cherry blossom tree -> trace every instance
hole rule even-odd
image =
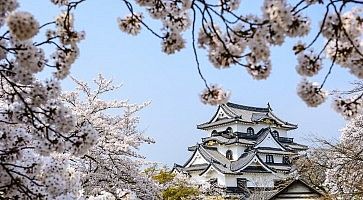
[[[292,159],[293,168],[291,177],[297,177],[301,178],[309,183],[314,187],[319,189],[324,192],[328,193],[328,191],[324,184],[326,177],[327,163],[329,159],[329,153],[326,153],[330,150],[321,146],[317,148],[312,148],[305,152],[299,155]]]
[[[94,90],[88,84],[75,79],[73,80],[77,86],[76,91],[64,93],[61,98],[74,113],[79,123],[86,122],[92,125],[99,133],[99,137],[95,145],[82,157],[72,159],[75,170],[82,173],[81,180],[85,196],[94,196],[107,194],[115,199],[119,199],[127,195],[133,195],[140,199],[157,199],[159,190],[158,186],[153,180],[142,173],[141,167],[147,163],[143,161],[144,157],[138,154],[137,149],[144,143],[155,143],[151,138],[144,136],[143,132],[140,132],[137,127],[139,122],[139,117],[135,114],[149,104],[149,102],[141,104],[131,104],[126,100],[116,100],[106,101],[101,98],[104,96],[110,96],[110,92],[114,92],[120,87],[113,84],[112,80],[106,80],[101,74],[94,81],[96,86]]]
[[[343,199],[361,199],[363,195],[363,115],[358,115],[349,122],[347,124],[345,128],[341,130],[341,139],[337,144],[324,140],[319,140],[320,147],[310,150],[306,157],[302,157],[295,162],[298,171],[300,175],[311,182],[317,187],[330,193],[332,198]]]
[[[359,115],[349,122],[344,129],[341,130],[341,141],[336,145],[332,145],[326,142],[326,145],[329,145],[331,150],[331,156],[328,163],[329,164],[328,168],[326,172],[326,176],[325,185],[329,188],[331,193],[345,199],[358,199],[363,198],[363,129],[363,116]]]
[[[77,6],[79,2],[68,3],[65,11],[61,11],[55,20],[48,24],[40,25],[30,12],[18,11],[19,3],[15,0],[0,0],[0,27],[5,30],[0,37],[0,108],[1,112],[0,149],[0,199],[77,199],[80,195],[81,185],[79,173],[74,170],[69,161],[69,156],[81,156],[94,144],[98,136],[98,132],[86,121],[77,121],[75,116],[62,102],[59,97],[61,90],[59,82],[68,75],[70,67],[79,54],[78,43],[83,39],[84,33],[74,30],[72,13]],[[49,25],[53,25],[48,32],[53,33],[35,40],[34,38],[42,28]],[[36,74],[48,68],[54,72],[46,75],[47,79],[43,81],[36,78]],[[51,52],[45,53],[45,44]]]

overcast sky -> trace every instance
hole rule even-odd
[[[131,103],[139,103],[151,100],[152,104],[141,112],[141,123],[140,128],[156,140],[155,144],[144,146],[141,151],[149,160],[161,162],[170,166],[175,162],[182,164],[190,154],[186,147],[196,144],[206,133],[196,129],[196,125],[210,120],[217,107],[203,105],[199,100],[199,94],[203,89],[203,84],[198,75],[192,52],[190,35],[186,33],[187,43],[187,48],[174,55],[169,56],[161,53],[160,40],[145,30],[139,35],[135,37],[124,34],[117,27],[116,18],[125,15],[126,11],[121,1],[113,0],[102,1],[96,0],[88,0],[78,8],[75,23],[79,30],[86,30],[86,39],[80,45],[81,55],[72,69],[72,76],[90,82],[99,73],[104,74],[106,78],[112,78],[115,82],[125,84],[120,91],[106,98],[129,99]],[[305,144],[310,144],[309,140],[314,136],[333,139],[339,137],[339,129],[344,126],[344,119],[332,110],[330,100],[318,108],[308,108],[299,98],[296,94],[296,86],[300,79],[295,70],[296,58],[291,50],[293,43],[289,40],[284,46],[272,48],[272,72],[268,80],[262,81],[253,80],[243,67],[234,67],[223,70],[216,69],[208,62],[205,52],[201,49],[200,54],[202,70],[210,83],[218,83],[232,92],[231,101],[235,103],[260,107],[265,107],[269,101],[274,113],[283,120],[298,124],[299,128],[295,131],[291,132],[290,136]],[[31,11],[41,23],[50,22],[57,14],[58,8],[49,3],[49,0],[38,0],[36,1],[20,1],[22,6],[21,10]],[[353,78],[346,70],[335,67],[332,72],[332,76],[327,83],[328,88],[346,87]],[[257,5],[248,5],[242,0],[242,5],[248,10],[259,10]],[[313,79],[321,82],[328,69],[325,67],[319,76]],[[62,84],[65,90],[72,88],[67,80]],[[314,20],[319,17],[319,10],[312,10]],[[158,31],[158,23],[152,23]]]

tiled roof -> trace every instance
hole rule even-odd
[[[267,148],[263,147],[263,148],[260,147],[256,149],[257,151],[257,152],[261,153],[270,154],[291,155],[295,155],[296,153],[289,151],[284,151],[280,149],[272,148]]]
[[[221,136],[215,136],[203,138],[202,141],[205,143],[209,141],[213,141],[214,140],[221,144],[225,144],[226,145],[238,143],[242,144],[253,145],[255,142],[252,140],[245,139],[241,138],[235,137],[231,139],[226,138],[220,135]]]
[[[269,112],[270,110],[271,109],[267,107],[267,108],[256,107],[241,105],[229,102],[225,104],[227,105],[227,106],[234,109],[243,110],[251,111],[260,112]]]
[[[199,151],[204,157],[211,162],[219,164],[217,163],[219,163],[227,168],[229,168],[230,164],[230,160],[229,160],[223,155],[215,149],[209,148],[204,147],[200,146]]]
[[[262,166],[247,166],[247,167],[241,170],[241,172],[257,173],[270,173],[272,172],[267,170]]]
[[[261,121],[265,119],[269,119],[273,121],[281,127],[288,129],[296,129],[297,125],[286,122],[282,120],[277,117],[272,113],[272,109],[269,107],[265,108],[248,106],[236,104],[228,102],[227,104],[220,105],[216,113],[213,118],[209,122],[203,123],[198,125],[197,128],[202,129],[217,126],[225,125],[233,123],[252,123]],[[218,118],[214,120],[217,116],[216,115],[219,109],[222,109],[228,117]]]
[[[216,126],[225,125],[233,123],[244,123],[246,122],[240,119],[230,118],[232,119],[223,119],[213,122],[208,122],[197,125],[197,128],[202,129],[207,127]]]
[[[274,153],[282,155],[291,155],[296,153],[289,148],[285,148],[286,145],[279,142],[276,138],[272,136],[270,128],[264,128],[257,134],[257,138],[255,140],[251,140],[241,139],[245,141],[243,142],[248,142],[250,146],[250,150],[243,154],[235,161],[228,160],[225,156],[218,151],[216,147],[210,146],[205,145],[208,141],[215,140],[219,143],[225,145],[235,143],[240,143],[241,138],[236,137],[231,139],[223,137],[224,136],[220,135],[209,137],[203,139],[204,144],[198,144],[189,149],[195,150],[193,154],[183,167],[185,172],[192,171],[203,171],[199,174],[202,174],[209,170],[212,167],[222,173],[227,174],[239,174],[245,168],[249,165],[253,159],[257,158],[263,169],[261,172],[266,171],[289,171],[291,166],[280,164],[274,164],[266,163],[257,155],[260,153]],[[269,135],[284,149],[269,147],[255,147],[259,144]],[[190,165],[188,164],[197,152],[205,159],[207,163],[199,165]],[[257,171],[257,168],[253,170]],[[247,171],[250,172],[251,170]]]
[[[237,132],[233,133],[236,135],[234,137],[230,137],[226,138],[223,134],[219,135],[202,138],[203,145],[204,144],[205,144],[209,141],[215,141],[219,143],[220,144],[228,145],[237,144],[237,143],[246,145],[250,146],[253,145],[255,146],[262,142],[270,133],[271,135],[271,129],[269,128],[263,128],[256,134],[255,134],[248,136],[248,137],[244,135]],[[283,148],[288,151],[302,150],[306,150],[308,147],[304,145],[289,141],[290,142],[283,142],[286,141],[282,139],[291,139],[282,137],[276,138],[272,136],[275,141]],[[261,148],[262,147],[258,148],[263,151],[268,151],[266,150],[274,151],[272,150],[281,151],[283,150],[279,149],[274,149],[265,147]],[[193,151],[196,147],[194,145],[193,147],[189,147],[189,150]]]
[[[273,169],[279,171],[289,171],[291,170],[291,166],[287,164],[275,163],[268,163],[267,165]]]
[[[267,199],[270,200],[281,199],[277,197],[281,194],[292,194],[293,195],[289,197],[292,198],[296,198],[294,199],[300,198],[298,199],[303,199],[301,194],[293,192],[289,193],[288,189],[291,187],[293,187],[294,184],[299,184],[305,187],[311,191],[308,193],[305,192],[304,194],[305,198],[304,199],[317,199],[320,197],[324,196],[324,193],[321,191],[313,187],[307,182],[299,178],[293,180],[289,183],[283,188],[278,191],[269,198]]]
[[[206,168],[210,165],[206,163],[204,164],[198,164],[192,165],[188,167],[185,167],[184,170],[188,172],[193,171],[202,171],[206,169]]]
[[[232,171],[236,171],[242,168],[248,164],[255,156],[256,155],[254,151],[250,151],[250,152],[242,154],[237,161],[231,163],[231,169]]]
[[[308,149],[308,146],[296,143],[282,143],[283,145],[294,150],[299,150],[297,151],[306,150]]]

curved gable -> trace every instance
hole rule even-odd
[[[256,144],[254,148],[263,147],[275,148],[280,149],[284,151],[288,150],[280,143],[280,142],[276,140],[276,138],[272,135],[270,130],[269,130],[260,136],[263,138],[259,138],[257,143]]]
[[[232,112],[228,110],[226,106],[222,105],[220,105],[212,118],[208,123],[216,122],[217,121],[221,119],[225,119],[234,118],[233,113],[230,113]]]
[[[183,166],[184,167],[190,167],[192,165],[200,164],[209,163],[203,156],[199,151],[199,148],[197,148],[194,152],[192,156],[189,159]]]
[[[249,167],[254,166],[259,166],[263,168],[265,170],[271,173],[275,173],[276,172],[265,164],[264,163],[259,157],[256,153],[253,158],[244,166],[240,169],[238,170],[242,171]]]
[[[202,176],[206,174],[211,173],[214,171],[218,173],[223,174],[223,172],[212,164],[211,162],[208,167],[198,175]]]

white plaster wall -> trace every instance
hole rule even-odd
[[[246,173],[242,175],[225,175],[216,170],[213,169],[202,175],[204,176],[199,176],[199,172],[190,172],[190,174],[194,180],[195,180],[200,183],[204,183],[209,180],[213,178],[217,178],[217,183],[222,186],[231,187],[237,187],[237,178],[243,178],[247,179],[247,187],[273,187],[274,185],[274,181],[277,180],[282,179],[286,177],[286,175],[279,173],[275,174],[263,173],[257,174],[259,173]]]
[[[235,144],[226,146],[222,145],[218,145],[217,147],[217,150],[223,155],[225,156],[227,151],[227,150],[231,150],[233,154],[233,160],[237,160],[244,152],[244,151],[246,148],[246,147],[241,145]]]
[[[196,181],[197,183],[201,183],[201,184],[206,182],[207,181],[208,181],[205,177],[201,176],[199,176],[200,172],[190,172],[189,174],[191,175],[192,179]]]
[[[257,134],[261,129],[269,127],[267,124],[237,124],[237,129],[240,132],[246,133],[248,128],[251,127],[254,129],[254,133]],[[284,129],[271,127],[272,132],[274,130],[275,130],[279,132],[280,137],[287,137],[287,131],[285,130]]]
[[[235,151],[237,151],[237,155],[236,160],[244,153],[246,152],[244,152],[247,147],[245,146],[244,146],[237,144],[236,146],[237,150]]]
[[[272,132],[273,131],[275,130],[279,132],[279,136],[282,137],[289,137],[287,134],[288,131],[284,130],[285,129],[275,128],[271,128]]]
[[[273,187],[274,185],[274,180],[278,178],[275,175],[271,174],[261,174],[247,173],[243,175],[243,178],[245,178],[248,180],[247,183],[247,187]]]
[[[254,133],[257,134],[261,129],[269,127],[267,124],[245,124],[235,123],[237,124],[232,124],[224,126],[212,128],[213,129],[208,130],[209,135],[211,134],[213,130],[215,130],[219,132],[224,131],[229,127],[233,128],[233,132],[237,132],[236,131],[245,133],[247,132],[247,128],[251,127],[254,129]],[[288,137],[287,132],[286,130],[279,128],[271,127],[272,132],[274,130],[275,130],[279,132],[279,136],[282,137]]]
[[[247,179],[247,187],[273,187],[274,185],[274,181],[281,178],[279,178],[272,174],[263,174],[245,173],[247,174],[236,176],[230,176],[226,175],[225,178],[225,186],[228,187],[237,187],[237,178],[243,178]]]
[[[283,155],[275,154],[270,154],[268,155],[273,155],[274,161],[274,163],[282,163],[283,159]],[[266,155],[268,154],[263,153],[259,153],[260,158],[265,162],[266,162]]]
[[[237,131],[237,124],[232,124],[228,125],[219,127],[216,127],[212,129],[208,130],[209,135],[211,135],[212,131],[215,130],[218,132],[224,131],[229,127],[231,127],[233,130],[233,132]]]
[[[217,181],[219,185],[225,186],[226,184],[225,175],[222,174],[218,172],[216,178],[217,176]]]
[[[222,155],[226,156],[226,151],[230,149],[231,150],[232,150],[233,155],[233,159],[234,158],[237,152],[235,152],[231,149],[229,147],[223,145],[219,145],[218,144],[217,149]]]
[[[201,164],[208,163],[201,155],[199,152],[196,152],[196,153],[189,164],[188,163],[187,167],[191,165],[197,164]]]
[[[225,178],[225,183],[226,185],[224,186],[229,187],[237,187],[237,181],[236,176],[234,176],[226,175]]]
[[[257,134],[262,128],[266,128],[268,126],[264,126],[260,124],[238,124],[237,130],[240,132],[245,133],[247,133],[247,129],[250,127],[252,127],[254,129],[254,133]]]
[[[207,181],[213,178],[217,178],[217,182],[219,186],[220,185],[225,186],[226,182],[225,184],[225,176],[221,173],[219,171],[213,170],[209,170],[211,171],[207,172],[202,176],[205,181]]]

